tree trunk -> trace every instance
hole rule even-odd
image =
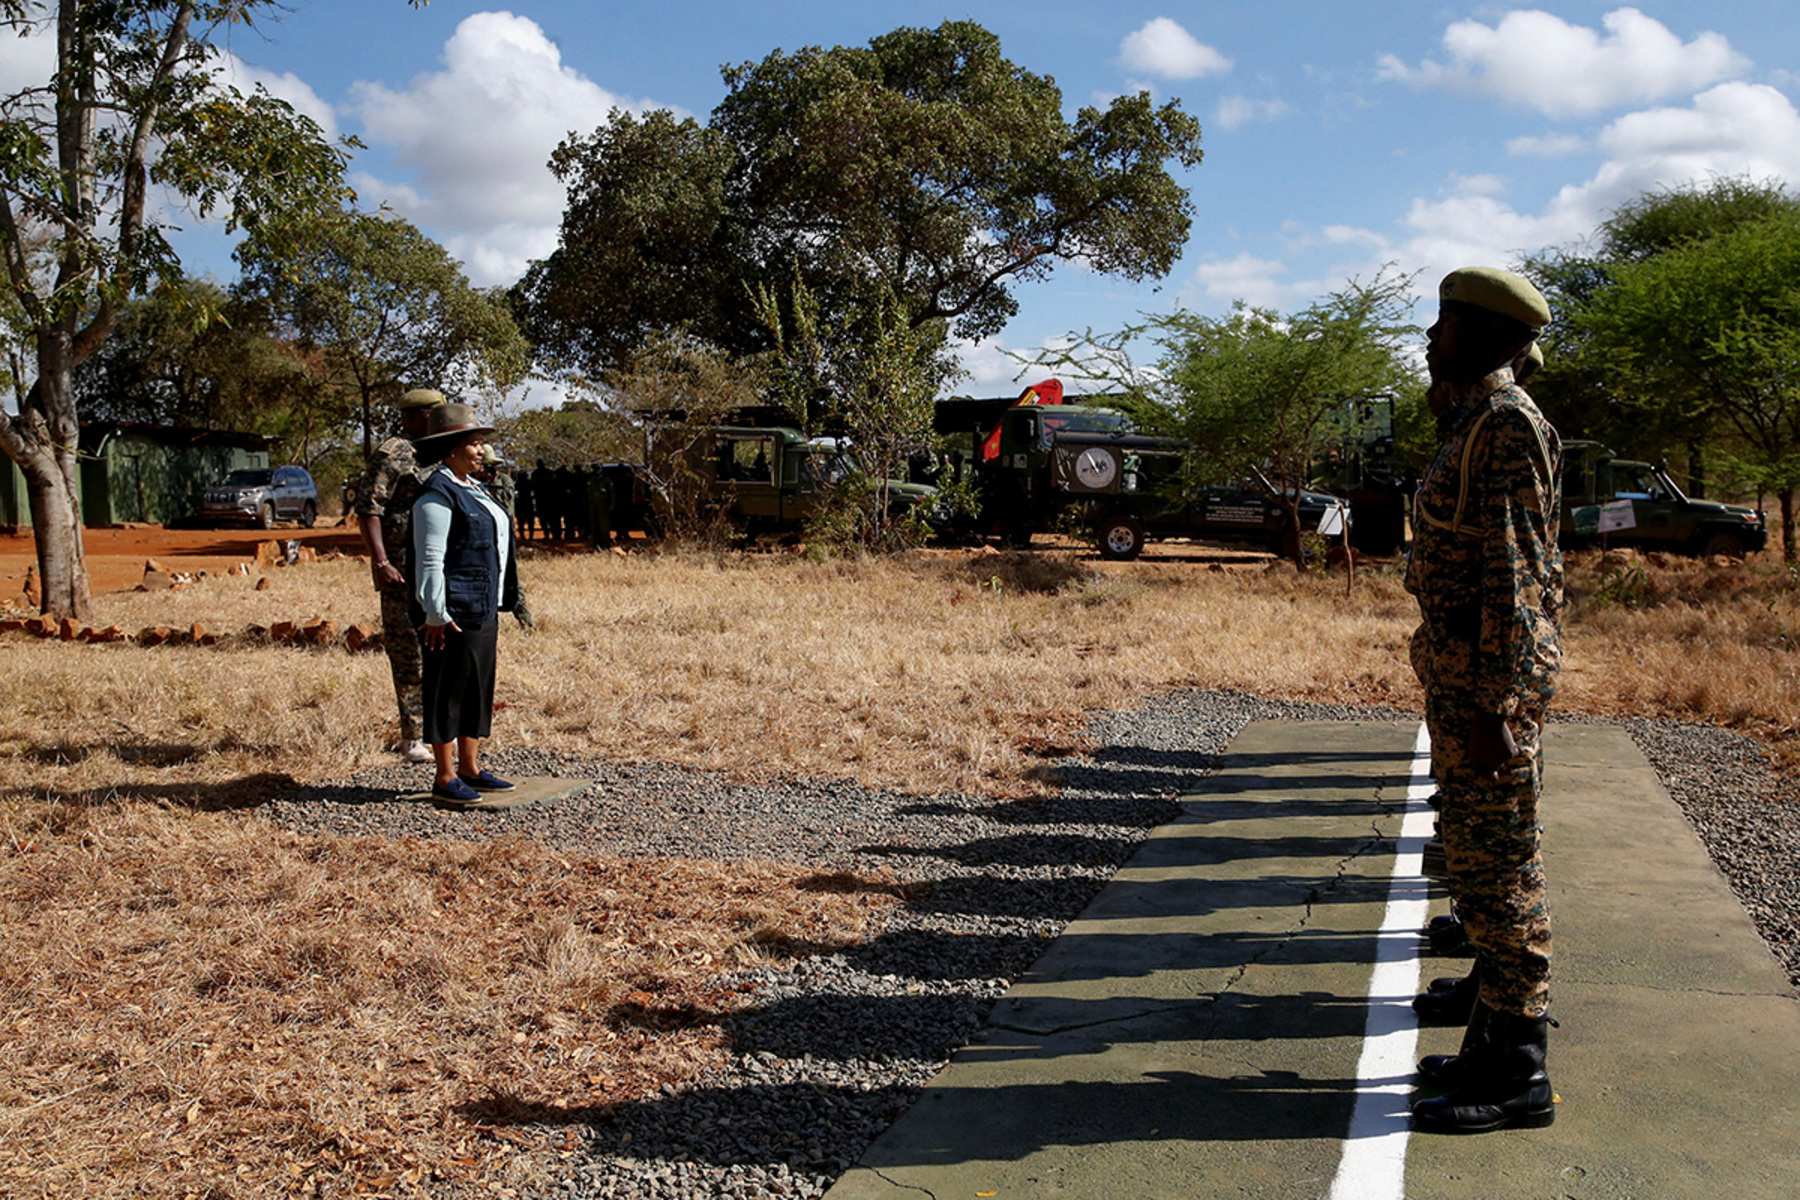
[[[1781,542],[1784,565],[1793,565],[1796,560],[1796,531],[1794,525],[1794,499],[1795,491],[1791,486],[1777,489],[1777,496],[1781,514]]]
[[[1689,443],[1689,451],[1688,494],[1694,498],[1705,498],[1707,486],[1707,474],[1704,442],[1693,438]]]
[[[42,591],[41,612],[85,620],[91,615],[90,592],[83,547],[78,449],[79,430],[68,363],[66,330],[38,331],[38,377],[23,400],[20,415],[6,422],[0,438],[8,455],[18,463],[26,483]]]

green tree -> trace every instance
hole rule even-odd
[[[333,209],[312,213],[279,229],[280,241],[249,240],[238,252],[245,273],[237,291],[241,302],[261,310],[280,338],[316,366],[320,385],[344,399],[360,416],[364,456],[374,447],[378,419],[385,429],[392,414],[376,407],[413,386],[439,385],[461,397],[504,390],[524,377],[531,356],[503,294],[474,288],[444,249],[398,216]]]
[[[218,83],[212,36],[282,10],[274,0],[141,0],[116,3],[67,0],[0,0],[0,26],[17,35],[54,36],[57,60],[52,77],[0,98],[0,248],[14,334],[30,349],[20,363],[30,375],[16,417],[0,413],[0,445],[22,470],[30,498],[45,612],[83,617],[89,612],[89,590],[82,550],[77,451],[78,413],[72,373],[112,334],[128,296],[180,278],[179,260],[148,197],[153,183],[179,196],[202,217],[223,211],[229,228],[261,231],[283,212],[336,203],[342,194],[343,153],[325,143],[316,125],[261,90],[248,96]]]
[[[872,550],[900,550],[917,543],[927,532],[926,513],[917,509],[897,520],[887,490],[891,481],[904,477],[909,459],[937,448],[932,426],[934,399],[960,372],[943,352],[943,320],[914,324],[900,298],[889,293],[863,319],[861,337],[847,337],[827,326],[817,295],[796,278],[786,298],[766,287],[757,292],[758,307],[775,343],[770,356],[775,394],[810,434],[827,425],[843,431],[851,458],[861,469],[828,497],[824,519],[814,523],[822,534]],[[791,322],[784,323],[783,307],[792,312]]]
[[[679,326],[728,350],[744,354],[772,344],[757,289],[791,300],[790,281],[803,280],[825,323],[843,335],[877,337],[888,296],[917,330],[941,321],[970,339],[997,332],[1014,312],[1013,282],[1046,277],[1057,261],[1079,260],[1095,271],[1138,279],[1160,277],[1175,263],[1188,232],[1192,203],[1167,166],[1200,162],[1199,125],[1173,103],[1157,106],[1141,93],[1065,118],[1057,85],[1006,60],[994,35],[973,22],[951,21],[931,30],[902,28],[860,47],[808,48],[725,69],[728,93],[705,126],[658,112],[639,119],[616,113],[596,132],[564,142],[550,164],[571,191],[557,251],[530,270],[517,291],[536,341],[562,362],[598,374],[654,330]]]
[[[1342,447],[1359,398],[1391,394],[1402,399],[1395,421],[1415,410],[1422,391],[1409,349],[1421,332],[1408,318],[1413,277],[1387,266],[1370,282],[1355,279],[1322,300],[1288,315],[1238,302],[1228,316],[1215,318],[1184,311],[1152,317],[1115,335],[1085,337],[1043,363],[1055,369],[1081,373],[1104,384],[1143,426],[1194,444],[1197,459],[1179,483],[1194,490],[1180,499],[1191,502],[1209,484],[1261,468],[1275,486],[1291,529],[1298,530],[1300,494],[1316,461]],[[1146,337],[1158,349],[1155,362],[1148,370],[1133,364],[1132,347]],[[1294,537],[1286,549],[1299,562],[1303,549]]]
[[[1796,561],[1795,492],[1800,486],[1800,205],[1740,223],[1718,234],[1692,238],[1641,260],[1620,264],[1580,317],[1589,355],[1605,365],[1622,393],[1651,399],[1640,402],[1650,409],[1681,399],[1706,405],[1734,435],[1724,448],[1728,468],[1746,483],[1775,493],[1781,509],[1783,561]]]
[[[1778,182],[1729,177],[1646,192],[1615,209],[1586,243],[1549,249],[1526,259],[1521,269],[1542,289],[1557,319],[1541,339],[1547,363],[1531,383],[1533,397],[1564,433],[1592,437],[1623,449],[1654,458],[1676,443],[1687,446],[1690,491],[1703,496],[1708,486],[1707,447],[1721,438],[1720,416],[1709,393],[1683,389],[1621,390],[1622,379],[1612,362],[1614,347],[1594,344],[1590,312],[1613,285],[1620,269],[1797,208],[1797,202]]]

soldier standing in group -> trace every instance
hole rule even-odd
[[[531,476],[531,487],[535,509],[546,538],[554,540],[562,537],[562,522],[559,490],[554,473],[540,457]]]
[[[590,464],[586,469],[587,526],[596,551],[609,549],[613,546],[612,513],[613,491],[611,481],[602,465]]]
[[[566,539],[579,539],[586,535],[587,508],[585,486],[585,474],[577,467],[572,465],[556,469],[556,476],[561,503],[563,534]]]
[[[517,514],[519,494],[516,490],[514,474],[491,444],[484,443],[482,450],[482,464],[477,476],[495,502],[505,512],[511,523],[516,537],[519,528]],[[528,631],[534,626],[534,620],[527,603],[523,577],[515,569],[514,576],[515,598],[512,612],[520,627]]]
[[[422,662],[418,638],[409,607],[407,573],[401,566],[410,562],[410,522],[412,506],[422,483],[412,442],[425,433],[427,412],[445,402],[442,392],[416,388],[404,394],[399,403],[404,436],[386,439],[373,453],[356,488],[355,508],[359,535],[371,560],[373,581],[379,595],[384,644],[395,689],[400,723],[399,753],[410,763],[432,762],[431,751],[422,743]]]
[[[536,514],[536,507],[530,483],[529,473],[523,468],[509,472],[509,484],[516,498],[516,518],[521,539],[530,537]]]
[[[1459,1054],[1430,1056],[1420,1063],[1420,1079],[1447,1090],[1412,1106],[1421,1129],[1461,1132],[1549,1125],[1556,1114],[1546,1063],[1551,943],[1550,922],[1540,846],[1541,730],[1561,663],[1562,563],[1558,549],[1560,438],[1514,379],[1511,367],[1551,317],[1541,294],[1519,275],[1489,268],[1465,268],[1441,282],[1439,318],[1428,332],[1428,358],[1440,451],[1422,479],[1414,504],[1414,543],[1405,583],[1422,608],[1411,657],[1423,687],[1441,799],[1440,821],[1450,889],[1481,963],[1479,996]]]

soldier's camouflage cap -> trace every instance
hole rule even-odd
[[[482,460],[484,464],[495,465],[500,463],[504,460],[494,446],[484,443],[482,450]]]
[[[1455,301],[1499,313],[1535,330],[1540,330],[1551,322],[1551,314],[1546,300],[1530,281],[1515,273],[1495,268],[1469,267],[1450,272],[1439,285],[1439,301]]]
[[[442,392],[433,389],[418,388],[407,391],[401,398],[398,405],[401,410],[405,410],[437,407],[446,403],[446,398]]]

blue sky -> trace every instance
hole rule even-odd
[[[1173,305],[1221,313],[1236,299],[1294,309],[1389,261],[1419,272],[1426,293],[1444,271],[1471,262],[1498,263],[1585,235],[1615,205],[1646,189],[1727,173],[1800,183],[1800,23],[1786,0],[1619,5],[1565,1],[1542,7],[1386,0],[1382,4],[1284,0],[1204,5],[1070,2],[962,4],[662,0],[654,5],[522,0],[508,8],[439,0],[418,11],[399,0],[297,0],[291,16],[229,41],[242,72],[368,147],[352,166],[364,204],[387,203],[447,245],[479,284],[511,283],[529,259],[553,249],[562,196],[543,163],[564,133],[594,129],[612,107],[667,107],[703,118],[724,94],[718,67],[805,45],[859,44],[894,27],[973,18],[997,34],[1009,59],[1058,81],[1069,110],[1139,88],[1180,101],[1204,126],[1205,163],[1182,178],[1194,194],[1195,222],[1183,261],[1160,285],[1135,286],[1068,266],[1021,291],[1022,312],[997,340],[964,349],[969,393],[1011,392],[1017,367],[1006,356],[1089,326],[1103,331]],[[188,242],[195,265],[230,277],[223,239],[196,233]]]

